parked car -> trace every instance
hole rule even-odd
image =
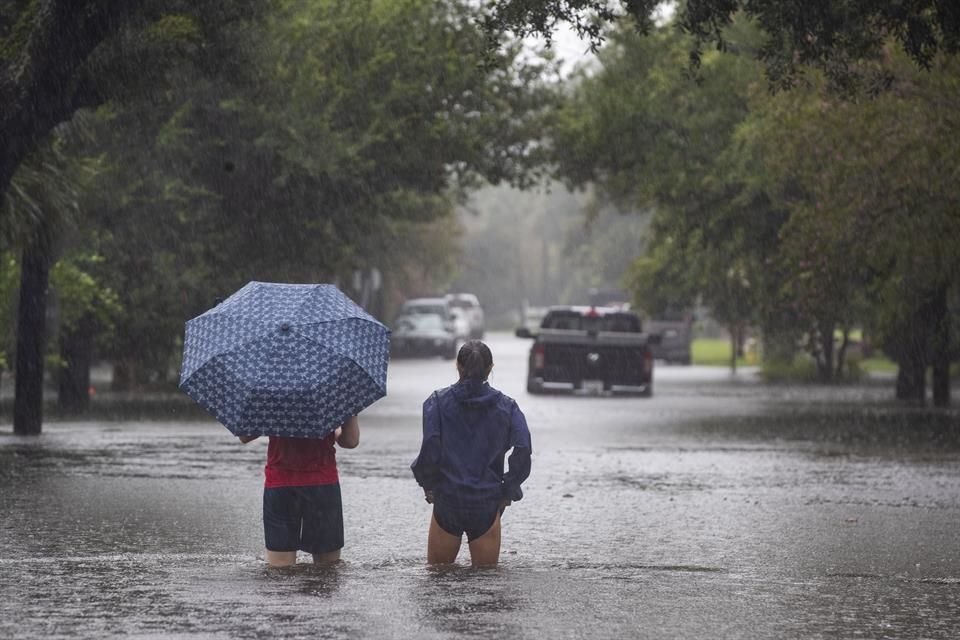
[[[462,310],[469,327],[468,336],[473,339],[482,339],[485,331],[485,325],[484,312],[476,295],[469,293],[451,293],[446,296],[447,301],[453,308]]]
[[[433,314],[437,314],[448,320],[452,319],[452,306],[447,298],[443,297],[421,297],[406,300],[402,305],[398,315]]]
[[[464,310],[454,306],[451,310],[451,319],[454,329],[454,333],[459,341],[464,342],[472,337],[470,323]]]
[[[645,396],[652,396],[653,368],[653,355],[650,347],[658,338],[643,333],[640,317],[635,313],[612,307],[563,306],[549,308],[536,333],[524,326],[516,330],[516,336],[534,339],[528,358],[527,391],[534,394],[563,389],[575,390],[584,389],[609,392],[630,392]]]
[[[395,321],[391,337],[391,352],[397,356],[440,356],[446,359],[456,358],[458,339],[454,332],[453,325],[447,317],[438,313],[401,314]]]
[[[469,322],[463,310],[452,304],[448,297],[425,297],[406,300],[401,307],[400,315],[436,314],[442,316],[451,326],[456,339],[463,342],[468,339],[470,334]]]
[[[540,306],[531,306],[525,303],[524,304],[521,316],[521,327],[526,327],[532,334],[537,332],[549,308]]]
[[[656,334],[660,336],[659,342],[652,346],[654,358],[668,363],[686,365],[691,365],[691,350],[693,327],[692,315],[682,315],[659,317],[648,320],[644,323],[645,330],[651,334]]]

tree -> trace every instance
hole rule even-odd
[[[199,48],[185,47],[182,37],[201,35],[210,39],[218,33],[215,25],[230,25],[242,17],[251,15],[256,3],[220,2],[189,3],[172,0],[150,3],[139,0],[90,0],[70,2],[51,0],[16,0],[0,10],[0,198],[4,195],[20,164],[41,146],[48,135],[58,125],[69,120],[77,110],[101,104],[113,95],[142,88],[158,81],[156,52],[170,54],[173,42],[181,55],[202,55]],[[202,28],[184,31],[183,26],[191,24]]]
[[[7,225],[2,228],[5,246],[18,255],[19,279],[16,331],[16,385],[14,411],[14,428],[19,435],[40,433],[42,418],[42,387],[46,341],[47,300],[50,271],[59,252],[64,231],[75,223],[77,212],[77,197],[85,172],[82,163],[71,164],[66,150],[71,141],[71,127],[62,124],[48,145],[33,154],[23,164],[11,184],[11,192],[0,208]]]
[[[700,296],[736,338],[756,312],[764,278],[763,264],[768,251],[775,250],[778,219],[763,198],[745,194],[741,181],[721,160],[738,126],[748,116],[747,99],[759,67],[745,56],[713,53],[703,59],[705,73],[701,83],[682,73],[682,60],[691,40],[666,27],[641,38],[626,29],[612,34],[610,43],[599,55],[601,69],[589,75],[581,75],[557,115],[552,133],[556,171],[572,185],[595,184],[598,193],[627,210],[654,209],[648,256],[637,263],[628,276],[636,304],[652,314],[690,306]],[[754,35],[740,24],[730,37],[748,46]]]
[[[897,79],[886,92],[869,100],[847,101],[830,94],[823,81],[788,96],[758,97],[751,125],[743,129],[743,138],[758,160],[753,169],[770,194],[792,213],[784,231],[783,267],[794,299],[811,315],[848,325],[857,316],[868,324],[900,364],[898,398],[923,400],[927,367],[934,366],[934,402],[945,405],[949,400],[949,362],[957,357],[949,301],[960,280],[960,250],[955,239],[960,235],[960,192],[957,187],[957,150],[951,142],[959,130],[960,88],[957,57],[941,59],[929,73],[914,70],[904,55],[891,48],[884,63]],[[824,350],[833,342],[832,330],[823,323]]]
[[[773,276],[762,301],[773,321],[768,326],[767,339],[781,347],[771,354],[774,359],[793,360],[791,345],[802,343],[816,365],[818,377],[822,382],[831,382],[845,374],[846,352],[850,330],[866,317],[864,296],[865,274],[858,259],[863,248],[856,230],[848,227],[822,199],[819,190],[811,187],[812,174],[821,175],[825,166],[833,173],[841,170],[830,161],[834,153],[842,153],[837,128],[843,128],[844,118],[857,117],[848,109],[835,121],[824,119],[820,92],[809,88],[797,88],[789,93],[773,96],[762,90],[755,90],[750,100],[750,115],[740,124],[724,159],[744,186],[744,193],[770,201],[774,209],[787,213],[777,228],[777,246],[767,265]],[[835,345],[835,331],[841,330],[843,337],[838,349]]]
[[[891,76],[882,70],[863,68],[858,62],[882,57],[887,42],[896,42],[919,68],[928,68],[936,62],[938,53],[960,53],[960,4],[942,0],[918,0],[910,3],[897,0],[824,0],[816,2],[805,0],[686,0],[676,3],[674,21],[678,28],[693,38],[687,50],[695,68],[701,62],[705,48],[714,47],[720,50],[734,50],[738,45],[728,39],[729,28],[740,15],[759,25],[764,39],[749,52],[764,64],[770,82],[777,88],[791,88],[810,66],[824,72],[835,88],[850,90],[866,82],[874,86],[887,83]],[[667,3],[660,0],[497,0],[489,3],[487,26],[493,32],[511,28],[521,36],[536,35],[549,39],[560,22],[568,23],[594,46],[601,44],[610,25],[625,19],[639,33],[646,35],[656,32],[658,14]]]
[[[54,1],[30,2],[23,0],[5,8],[0,17],[0,164],[0,197],[5,193],[19,166],[42,142],[57,125],[69,119],[76,110],[94,100],[90,79],[84,66],[105,39],[118,32],[143,3],[114,0],[103,2],[58,2]]]
[[[690,43],[664,27],[641,38],[617,30],[599,57],[602,67],[579,80],[556,120],[557,169],[576,184],[594,182],[610,198],[656,208],[648,255],[638,260],[630,275],[639,303],[669,304],[698,293],[735,334],[744,322],[757,322],[764,332],[765,356],[791,358],[801,341],[815,360],[821,380],[830,381],[844,373],[850,330],[859,324],[886,341],[901,363],[900,397],[923,397],[925,369],[935,366],[935,402],[944,404],[949,393],[949,361],[957,356],[950,302],[955,296],[958,266],[956,167],[957,99],[956,56],[936,57],[929,71],[917,70],[914,60],[891,45],[880,59],[850,67],[895,78],[885,93],[837,96],[827,74],[808,69],[806,83],[775,95],[756,82],[756,67],[742,52],[756,48],[749,24],[736,22],[722,35],[732,51],[704,55],[698,86],[678,73],[677,62]]]
[[[51,269],[50,280],[55,298],[57,325],[57,399],[60,410],[68,414],[82,413],[89,408],[91,386],[90,371],[96,351],[98,339],[110,334],[113,328],[113,320],[120,312],[117,293],[101,284],[92,274],[95,266],[102,262],[102,257],[95,254],[83,254],[70,249]]]
[[[47,284],[57,238],[55,221],[65,213],[42,202],[29,226],[17,224],[2,214],[11,210],[8,189],[21,172],[27,175],[20,179],[31,182],[35,172],[24,163],[57,143],[50,135],[82,108],[101,104],[111,97],[129,97],[163,84],[163,57],[178,56],[202,60],[207,53],[224,54],[222,46],[193,47],[204,35],[211,45],[222,44],[217,35],[234,33],[233,28],[210,29],[214,25],[228,25],[251,12],[244,3],[204,3],[197,5],[173,1],[157,3],[121,2],[16,2],[0,11],[0,212],[0,229],[7,233],[23,231],[17,353],[17,395],[14,413],[14,430],[19,433],[40,433]],[[219,58],[209,57],[210,67],[218,67]]]
[[[117,293],[120,310],[107,354],[118,365],[114,379],[130,387],[164,381],[176,367],[183,322],[250,280],[338,281],[348,289],[353,271],[379,269],[390,292],[428,278],[450,278],[453,249],[448,218],[461,191],[478,175],[490,180],[521,180],[536,160],[531,141],[539,135],[537,119],[550,94],[541,87],[537,65],[517,63],[515,47],[501,54],[494,65],[484,65],[486,40],[457,2],[280,3],[255,31],[247,67],[238,73],[213,73],[189,59],[174,58],[166,67],[166,92],[110,104],[98,111],[96,141],[84,153],[105,158],[106,167],[83,202],[91,223],[102,229],[90,251],[103,257],[94,275]]]

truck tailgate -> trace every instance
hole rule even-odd
[[[649,383],[649,374],[644,366],[645,354],[647,350],[647,339],[645,334],[633,333],[601,332],[592,335],[584,332],[560,330],[542,330],[537,340],[544,346],[544,366],[542,372],[543,379],[548,381],[577,383],[586,380],[600,380],[609,385],[644,385]]]

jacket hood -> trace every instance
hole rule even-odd
[[[496,403],[502,395],[502,393],[490,386],[488,382],[479,380],[474,378],[463,378],[455,384],[451,386],[451,390],[454,396],[459,403],[469,406],[483,406]]]

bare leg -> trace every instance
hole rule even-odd
[[[431,520],[428,537],[427,560],[428,564],[449,564],[455,561],[461,545],[461,538],[450,534],[442,529],[437,523],[435,518],[431,514]]]
[[[268,563],[272,566],[276,567],[291,566],[296,564],[297,553],[295,551],[289,552],[285,552],[266,550],[266,558]]]
[[[315,565],[324,566],[329,566],[334,564],[339,561],[341,552],[338,548],[336,551],[313,554],[313,560]]]
[[[495,567],[498,563],[501,541],[501,529],[500,514],[498,513],[493,523],[488,531],[478,538],[469,543],[472,565],[475,567]]]

